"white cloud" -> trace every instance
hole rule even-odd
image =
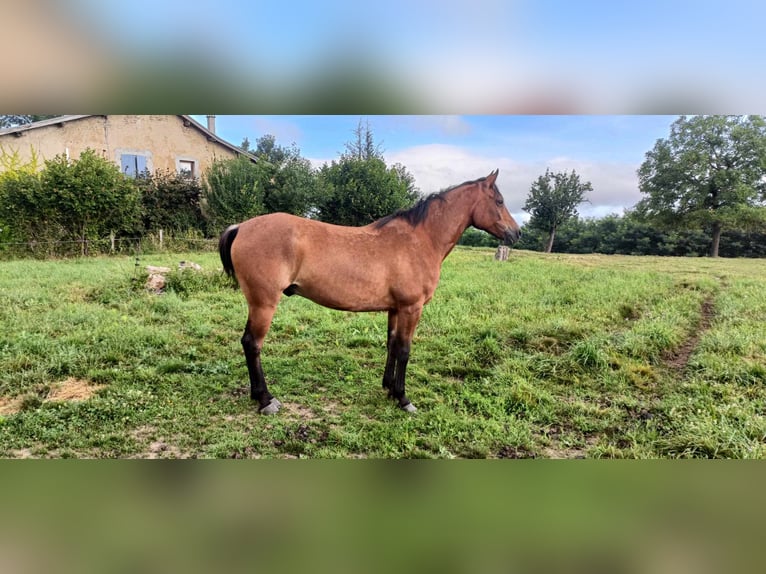
[[[631,207],[641,198],[636,175],[637,165],[628,163],[583,161],[564,157],[553,157],[546,162],[521,162],[502,156],[480,155],[457,146],[438,144],[429,144],[386,153],[386,160],[390,163],[401,163],[413,174],[416,184],[425,195],[462,182],[485,176],[495,169],[499,169],[498,186],[505,198],[509,209],[517,220],[524,222],[530,218],[522,209],[532,184],[548,167],[553,171],[568,171],[573,169],[580,175],[581,179],[592,183],[593,191],[586,194],[590,202],[580,206],[579,213],[586,217],[600,217],[613,213],[621,213],[624,208]]]
[[[638,179],[636,173],[638,165],[625,162],[599,162],[575,160],[570,158],[554,158],[549,163],[552,171],[570,171],[574,169],[582,180],[591,182],[594,191],[587,192],[586,196],[590,203],[583,204],[578,211],[585,216],[599,217],[613,213],[621,213],[623,209],[632,207],[643,197],[638,188]]]

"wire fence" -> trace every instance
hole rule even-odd
[[[168,234],[161,230],[157,233],[152,233],[139,237],[117,237],[113,235],[105,238],[72,240],[40,240],[0,242],[0,260],[32,258],[36,259],[86,257],[105,255],[130,255],[169,252],[204,251],[213,251],[217,249],[218,238],[205,238],[183,234]]]

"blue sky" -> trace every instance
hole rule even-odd
[[[576,114],[725,114],[766,113],[765,37],[766,3],[760,0],[574,0],[388,0],[384,2],[225,0],[190,2],[183,0],[133,0],[127,3],[91,0],[10,0],[0,23],[0,44],[9,54],[21,42],[27,47],[24,58],[9,58],[0,103],[11,102],[13,107],[63,108],[63,100],[136,102],[146,111],[173,113],[162,96],[196,101],[224,102],[238,113],[301,113],[347,111],[367,113]],[[178,95],[179,80],[196,87]]]
[[[115,51],[138,63],[164,61],[200,69],[203,62],[269,94],[296,94],[307,77],[332,77],[334,72],[363,68],[406,94],[430,113],[528,113],[531,108],[551,108],[554,113],[763,113],[766,78],[761,72],[766,54],[763,31],[766,3],[756,0],[627,0],[620,2],[601,0],[437,0],[369,2],[310,1],[294,0],[290,2],[223,0],[212,2],[134,0],[129,4],[96,0],[70,0],[61,16],[98,39],[102,52]],[[311,93],[304,94],[302,105],[310,104]],[[253,111],[257,111],[259,98],[253,98]]]
[[[594,185],[589,201],[580,208],[581,215],[599,217],[631,207],[641,198],[635,172],[657,139],[668,137],[670,125],[678,116],[510,116],[444,116],[436,115],[414,116],[238,116],[216,115],[216,133],[228,141],[238,146],[246,136],[254,146],[257,138],[265,134],[274,135],[278,144],[285,146],[296,144],[303,155],[317,167],[338,157],[360,121],[368,122],[388,164],[401,163],[414,175],[416,184],[423,193],[430,193],[461,182],[486,175],[495,168],[501,169],[498,184],[515,216],[524,222],[528,217],[521,209],[533,181],[548,168],[554,171],[574,170]],[[192,116],[204,125],[206,117]]]

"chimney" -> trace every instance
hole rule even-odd
[[[207,129],[214,134],[215,134],[215,120],[216,116],[214,115],[207,115]]]

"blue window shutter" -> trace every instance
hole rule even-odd
[[[137,156],[129,154],[121,154],[121,172],[126,175],[135,177],[136,173],[136,158]]]
[[[147,170],[147,159],[145,156],[132,154],[121,154],[121,169],[122,173],[131,177],[136,177]]]
[[[144,156],[136,156],[137,161],[136,162],[136,175],[140,175],[147,171],[147,158]]]

